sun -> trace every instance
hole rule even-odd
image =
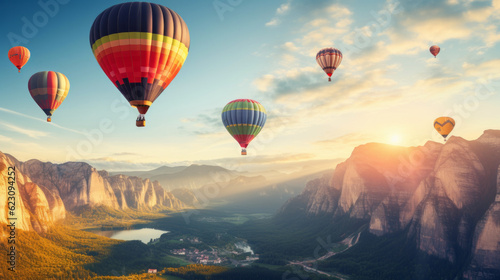
[[[398,145],[401,144],[402,140],[401,135],[399,134],[392,134],[389,139],[389,143],[394,145]]]

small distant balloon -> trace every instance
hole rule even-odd
[[[434,127],[438,133],[442,135],[444,139],[446,143],[446,139],[449,134],[453,129],[455,125],[455,121],[453,118],[449,117],[438,117],[434,122]]]
[[[434,45],[430,47],[430,52],[436,59],[436,57],[439,53],[440,51],[440,47],[436,45]]]
[[[230,102],[225,106],[222,112],[222,121],[227,130],[240,145],[242,149],[241,155],[246,155],[247,153],[246,149],[249,144],[259,133],[262,129],[267,119],[267,114],[265,108],[257,101],[249,99],[238,99]]]
[[[16,47],[11,48],[8,53],[9,60],[18,68],[18,72],[20,73],[21,72],[21,68],[27,63],[30,57],[30,51],[25,47],[20,46],[16,46]]]
[[[45,113],[47,116],[47,122],[51,122],[51,117],[54,112],[61,104],[67,96],[70,86],[69,80],[67,78],[64,74],[52,71],[42,71],[32,75],[28,83],[28,88],[32,97],[39,106]]]
[[[328,76],[328,81],[331,82],[331,77],[333,73],[341,63],[343,56],[339,49],[333,48],[324,48],[318,52],[316,56],[316,60],[319,65],[324,71]]]

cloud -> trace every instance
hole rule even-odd
[[[10,124],[0,122],[0,124],[1,124],[9,130],[25,135],[31,138],[37,139],[41,137],[46,137],[44,136],[50,135],[46,132],[40,131],[27,129],[23,128]]]
[[[266,26],[275,26],[279,24],[279,20],[275,18],[272,19],[268,22],[265,23]]]
[[[223,131],[222,127],[221,114],[223,108],[215,108],[202,113],[201,113],[191,118],[187,118],[180,120],[184,123],[189,124],[188,126],[179,126],[178,129],[188,131],[193,134],[203,136],[208,136],[219,135]],[[189,130],[186,130],[186,127],[189,127]]]
[[[300,49],[292,42],[286,42],[286,43],[282,45],[283,49],[287,51],[294,52],[298,51]]]
[[[36,118],[29,115],[24,114],[17,112],[4,108],[0,107],[0,111],[15,115],[34,120],[42,122],[64,130],[79,134],[86,135],[85,133],[72,129],[64,127],[61,126],[51,122],[52,123],[47,123],[46,121],[39,118]]]
[[[125,152],[121,152],[119,153],[115,153],[110,156],[143,156],[137,153]]]
[[[280,5],[277,9],[274,17],[269,21],[264,24],[267,26],[275,26],[280,24],[281,22],[279,19],[279,17],[285,15],[290,9],[291,4],[291,0],[288,0],[288,1]]]

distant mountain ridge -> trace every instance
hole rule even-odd
[[[229,170],[219,166],[209,165],[203,165],[193,164],[189,166],[178,166],[174,167],[164,166],[158,168],[150,171],[128,172],[111,172],[111,174],[116,174],[131,175],[149,179],[153,181],[158,181],[166,190],[171,190],[179,188],[190,189],[196,189],[210,183],[217,183],[226,182],[239,175],[239,172]]]
[[[452,137],[444,144],[428,142],[423,146],[406,148],[374,143],[365,144],[354,149],[350,158],[342,163],[338,164],[333,176],[310,181],[302,194],[289,200],[281,209],[276,218],[291,216],[301,213],[310,216],[330,215],[333,223],[341,217],[366,221],[370,233],[380,236],[407,231],[407,238],[414,241],[418,249],[423,252],[465,267],[463,275],[466,279],[500,279],[500,130],[488,130],[476,140],[468,141],[458,137]]]

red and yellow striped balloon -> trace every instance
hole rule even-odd
[[[136,126],[145,126],[145,115],[151,105],[175,77],[181,68],[188,54],[190,43],[189,31],[185,22],[177,13],[161,5],[143,2],[129,2],[110,7],[97,16],[90,30],[90,43],[93,53],[104,72],[132,106],[137,108],[140,114],[136,122]]]
[[[47,115],[47,122],[51,122],[51,117],[53,113],[61,104],[65,99],[69,91],[70,85],[69,81],[64,74],[52,71],[44,71],[33,74],[28,83],[28,88],[32,97],[39,106]]]
[[[30,51],[25,47],[20,46],[16,46],[16,47],[11,48],[8,53],[9,60],[18,68],[18,72],[21,72],[21,68],[27,63],[30,57]]]

